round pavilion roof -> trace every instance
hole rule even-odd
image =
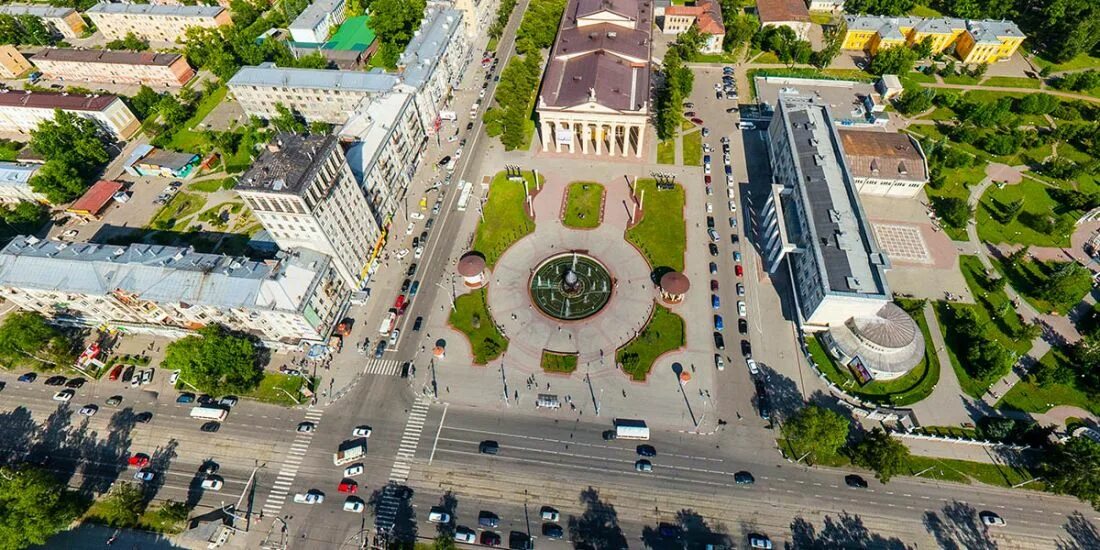
[[[484,258],[477,254],[471,253],[467,253],[457,262],[457,272],[464,277],[472,277],[481,274],[487,265]]]
[[[660,286],[662,290],[670,294],[679,295],[685,294],[690,288],[690,280],[682,273],[673,271],[662,276],[660,280]]]
[[[852,318],[842,324],[831,327],[828,332],[832,340],[842,353],[849,358],[858,356],[868,369],[889,376],[896,376],[909,371],[923,359],[925,351],[925,341],[919,328],[911,316],[895,304],[890,303],[882,307],[874,316]]]

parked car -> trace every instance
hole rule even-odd
[[[460,526],[455,529],[454,538],[455,541],[467,544],[475,544],[477,539],[476,532],[466,527]]]
[[[544,523],[542,527],[542,535],[553,540],[558,540],[562,539],[564,535],[564,531],[562,527],[555,523]]]
[[[205,423],[200,427],[200,431],[207,433],[213,433],[217,432],[220,428],[220,423],[215,421],[212,421]]]
[[[78,411],[80,415],[88,417],[94,416],[98,411],[98,405],[90,404],[83,407]]]
[[[365,508],[365,504],[362,499],[352,496],[348,496],[343,505],[343,511],[354,513],[362,513]]]
[[[987,510],[979,513],[979,516],[983,524],[989,526],[1003,526],[1006,524],[1003,518],[1002,518],[996,513]]]
[[[451,522],[451,518],[450,514],[442,510],[436,509],[432,509],[429,514],[428,519],[429,522],[439,524],[447,524]]]
[[[751,548],[766,550],[772,550],[773,545],[769,538],[765,535],[754,533],[748,535],[749,544]]]
[[[716,368],[719,372],[724,370],[724,361],[721,355],[716,353],[714,356],[714,360]]]
[[[134,474],[133,479],[144,482],[149,482],[155,479],[155,474],[153,471],[146,469],[142,469]]]
[[[740,346],[743,357],[747,358],[751,358],[752,354],[751,343],[747,340],[741,340]]]
[[[725,349],[724,344],[724,338],[720,332],[714,332],[713,335],[714,340],[715,348],[721,351]]]
[[[483,531],[480,538],[480,543],[485,546],[494,547],[501,545],[501,537],[499,534],[492,531]]]
[[[19,382],[33,383],[37,378],[37,374],[33,372],[22,374],[18,379]]]
[[[109,406],[116,407],[123,401],[123,396],[116,395],[111,397],[106,400],[106,404]]]
[[[362,425],[354,428],[352,434],[354,437],[358,437],[369,438],[372,433],[372,428],[368,426]]]
[[[478,520],[478,525],[487,528],[496,528],[499,524],[499,516],[491,511],[479,511]]]
[[[722,316],[717,314],[713,316],[713,320],[714,330],[719,331],[724,330],[724,322]]]
[[[344,477],[349,478],[357,476],[364,472],[364,465],[360,463],[361,464],[356,464],[346,467],[344,471]]]
[[[140,469],[146,467],[150,462],[150,457],[143,453],[137,453],[130,456],[127,461],[128,466],[134,467]]]
[[[63,376],[51,376],[44,381],[45,386],[60,386],[64,385],[67,379]]]
[[[711,302],[712,304],[712,308],[716,310],[720,308],[720,299],[718,295],[716,294],[712,294],[712,298]]]
[[[179,395],[176,400],[176,403],[183,404],[187,404],[191,403],[195,401],[195,394],[188,392],[184,392]]]
[[[738,332],[743,335],[748,333],[748,324],[747,320],[742,318],[738,320]]]
[[[66,403],[72,399],[75,393],[72,389],[66,389],[56,392],[53,397],[53,400]]]
[[[153,413],[146,411],[136,414],[134,417],[134,421],[138,423],[147,423],[151,421],[153,417]]]
[[[637,472],[644,473],[651,473],[653,469],[652,464],[649,460],[644,459],[640,459],[635,462],[634,468]]]
[[[547,521],[555,522],[559,520],[560,516],[559,512],[555,509],[548,506],[543,506],[540,513],[542,520]]]

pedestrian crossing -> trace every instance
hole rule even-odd
[[[318,409],[312,409],[305,414],[305,421],[313,422],[315,429],[310,432],[297,432],[295,437],[289,448],[287,456],[274,481],[272,487],[262,508],[265,514],[279,514],[289,494],[300,465],[306,454],[324,410]]]
[[[383,530],[387,530],[393,527],[401,501],[401,485],[407,481],[411,468],[411,463],[415,455],[431,402],[429,398],[420,395],[414,403],[410,411],[390,475],[390,481],[384,489],[375,510],[376,522],[376,527]]]
[[[400,371],[401,361],[393,359],[370,359],[364,366],[363,374],[371,374],[389,376],[397,375]]]

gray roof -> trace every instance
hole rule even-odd
[[[36,63],[43,60],[66,62],[115,64],[147,66],[169,66],[177,62],[182,56],[177,53],[143,52],[88,49],[56,48],[51,47],[34,54],[31,59]]]
[[[1000,37],[1007,37],[1024,38],[1025,36],[1013,22],[1009,21],[1000,21],[990,20],[974,21],[972,20],[967,22],[967,27],[977,43],[995,44],[1000,42]]]
[[[41,166],[7,162],[0,162],[0,186],[9,187],[24,187],[28,185],[29,180]]]
[[[316,0],[300,13],[300,14],[289,26],[290,29],[299,29],[312,30],[327,17],[338,9],[343,9],[344,5],[344,0]]]
[[[402,53],[399,64],[405,67],[402,75],[405,83],[418,89],[426,83],[461,24],[462,12],[452,9],[437,10],[429,8],[419,29]]]
[[[215,17],[226,9],[218,6],[197,5],[193,6],[179,5],[145,4],[113,3],[101,2],[89,9],[84,13],[125,14],[182,17]]]
[[[865,15],[847,15],[845,19],[848,30],[867,31],[875,31],[885,38],[899,39],[904,38],[901,32],[902,27],[913,28],[922,33],[936,33],[945,34],[964,29],[968,30],[978,43],[999,43],[1002,36],[1023,38],[1025,36],[1013,22],[1005,20],[969,20],[947,17],[924,18],[916,17],[896,17]]]
[[[0,14],[17,15],[32,15],[38,17],[64,17],[76,11],[72,8],[60,7],[54,7],[46,5],[32,5],[10,4],[0,6]]]
[[[312,175],[321,166],[319,160],[328,158],[331,149],[338,146],[337,136],[331,135],[303,135],[288,133],[279,133],[252,166],[239,180],[235,188],[240,191],[257,191],[274,193],[297,194],[304,190]]]
[[[401,81],[396,75],[382,73],[315,69],[281,68],[269,63],[260,65],[242,67],[229,81],[229,86],[245,86],[343,90],[381,93],[389,91]]]
[[[911,316],[892,302],[886,304],[873,316],[852,318],[843,323],[830,327],[828,333],[839,350],[846,357],[844,363],[850,362],[850,358],[858,357],[870,371],[890,375],[899,375],[909,371],[925,357],[925,343],[921,331]]]
[[[842,146],[826,105],[804,98],[781,96],[779,106],[793,152],[799,185],[794,193],[799,194],[810,223],[810,234],[802,237],[802,244],[818,256],[827,293],[857,295],[889,295],[884,270],[888,261],[879,248],[864,213],[844,157]]]

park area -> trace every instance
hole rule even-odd
[[[565,209],[562,222],[567,227],[578,229],[590,229],[598,227],[601,222],[604,196],[604,185],[592,182],[573,182],[567,186],[565,201]]]
[[[508,346],[508,340],[499,332],[490,314],[486,300],[486,289],[480,289],[458,297],[455,301],[455,308],[450,317],[450,325],[467,336],[472,350],[474,364],[484,365],[502,355]]]
[[[636,381],[645,381],[658,358],[664,354],[682,347],[685,342],[683,319],[668,309],[659,305],[655,305],[653,313],[647,324],[636,337],[619,349],[616,355],[616,360],[626,374]]]
[[[534,231],[535,223],[528,214],[525,203],[525,191],[523,182],[509,180],[505,172],[500,172],[491,180],[488,199],[483,208],[483,221],[478,225],[473,248],[485,257],[487,265],[491,268],[505,251],[514,243]],[[533,173],[523,173],[531,192],[535,191],[535,182]]]
[[[574,353],[560,353],[544,350],[541,359],[541,367],[545,372],[570,374],[576,370],[578,362],[578,356]]]
[[[686,229],[684,217],[685,193],[680,184],[673,184],[671,189],[658,189],[656,179],[638,179],[635,192],[640,196],[644,194],[642,215],[637,223],[626,231],[625,239],[639,249],[653,270],[663,267],[682,272],[684,269],[684,256],[686,245]]]

